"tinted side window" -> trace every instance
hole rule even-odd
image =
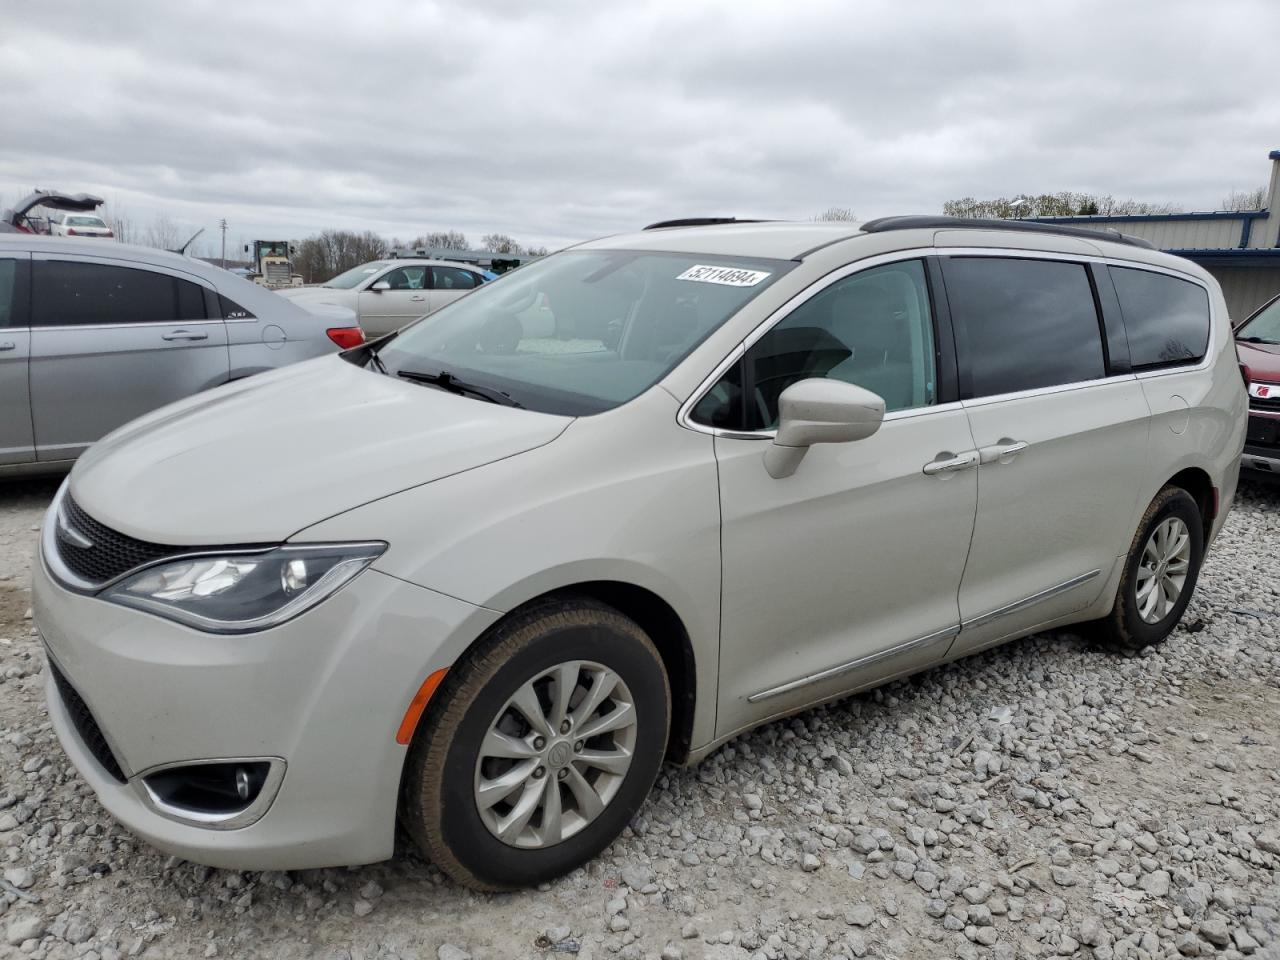
[[[477,276],[470,271],[458,268],[437,266],[432,268],[434,289],[472,289],[478,285]]]
[[[913,260],[870,269],[843,278],[806,301],[768,331],[747,352],[744,362],[731,369],[697,404],[692,414],[695,421],[728,429],[762,430],[776,427],[780,393],[793,384],[807,378],[833,378],[861,386],[884,398],[887,412],[936,403],[936,369],[931,308],[923,263]]]
[[[6,327],[11,325],[14,314],[13,301],[16,290],[17,268],[17,261],[12,259],[0,259],[0,327]]]
[[[944,261],[944,274],[952,316],[964,336],[960,336],[961,362],[971,373],[974,398],[1097,379],[1106,375],[1101,330],[1089,276],[1084,264],[991,257],[958,257]]]
[[[33,265],[34,283],[32,323],[37,326],[92,324],[172,323],[177,309],[176,281],[173,277],[145,270],[93,263],[64,261],[35,261]]]
[[[203,289],[198,284],[174,278],[173,282],[177,292],[177,312],[174,319],[179,320],[203,320],[207,318]]]
[[[218,300],[222,318],[228,320],[233,320],[256,319],[255,315],[250,311],[224,295],[218,293]]]
[[[1197,362],[1204,357],[1208,344],[1210,321],[1207,291],[1196,283],[1140,269],[1111,267],[1110,272],[1118,296],[1134,368]]]

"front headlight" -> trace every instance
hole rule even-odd
[[[101,595],[103,599],[151,612],[205,631],[221,633],[242,633],[266,629],[284,622],[321,602],[361,572],[387,548],[384,542],[344,544],[290,545],[259,553],[247,552],[179,558],[144,570],[110,587]]]

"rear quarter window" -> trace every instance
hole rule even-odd
[[[1204,358],[1208,346],[1210,319],[1208,296],[1205,288],[1193,282],[1146,270],[1112,266],[1109,270],[1119,301],[1133,366],[1136,370],[1195,363]]]

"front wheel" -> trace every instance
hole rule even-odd
[[[1126,560],[1112,612],[1097,624],[1104,639],[1124,649],[1136,650],[1165,640],[1181,618],[1193,593],[1203,559],[1204,537],[1202,518],[1196,501],[1182,488],[1164,487],[1152,502],[1139,525]]]
[[[587,598],[548,602],[515,614],[452,670],[433,700],[411,748],[406,767],[401,819],[423,852],[456,881],[477,889],[494,890],[532,885],[564,874],[595,856],[619,835],[639,808],[652,785],[664,755],[670,719],[670,693],[662,659],[644,630],[617,611]]]

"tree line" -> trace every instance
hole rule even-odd
[[[992,219],[1010,219],[1042,217],[1153,215],[1183,213],[1185,208],[1172,202],[1154,202],[1115,198],[1110,195],[1063,191],[1058,193],[1026,194],[983,200],[967,197],[946,201],[943,205],[944,214],[958,217]],[[1266,202],[1266,186],[1260,186],[1252,190],[1234,191],[1222,199],[1219,209],[1226,211],[1260,210]]]
[[[423,249],[468,250],[473,248],[466,235],[458,230],[427,232],[406,243],[397,238],[387,240],[371,230],[361,232],[330,229],[294,243],[293,268],[309,283],[321,283],[360,264],[387,257],[393,249]],[[489,233],[482,236],[476,249],[522,256],[544,256],[550,251],[544,246],[526,246],[507,234]]]

